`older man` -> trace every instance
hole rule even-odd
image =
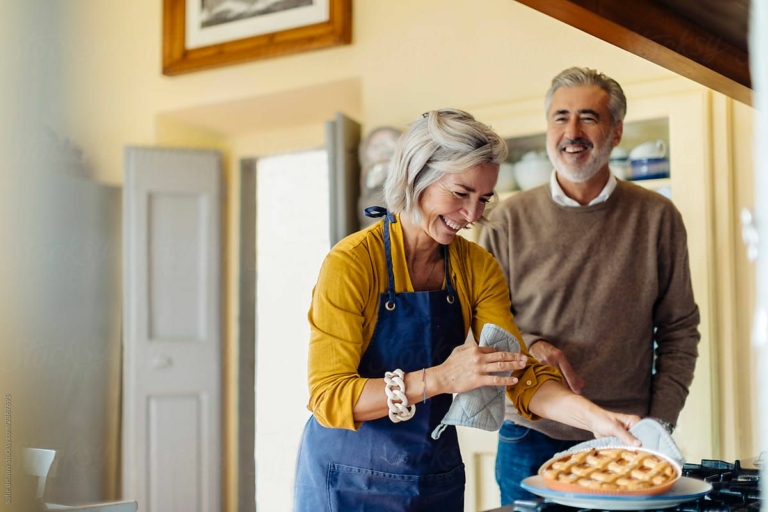
[[[546,96],[547,151],[554,168],[548,184],[517,194],[496,207],[490,215],[491,224],[483,228],[479,240],[498,260],[508,281],[515,318],[532,356],[559,369],[570,387],[606,409],[656,418],[671,432],[682,409],[692,381],[697,354],[699,314],[692,292],[684,223],[676,207],[662,195],[614,177],[609,168],[610,153],[621,141],[627,101],[618,82],[594,70],[572,67],[556,75]],[[557,452],[591,438],[590,432],[548,420],[530,421],[520,417],[508,403],[506,419],[500,431],[495,471],[504,504],[533,496],[521,489],[520,480],[536,473],[540,465]]]

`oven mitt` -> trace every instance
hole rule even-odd
[[[642,442],[642,448],[658,452],[667,456],[677,462],[682,466],[685,461],[683,456],[672,437],[662,425],[656,421],[650,418],[645,418],[629,429],[629,432]],[[563,452],[556,454],[555,457],[581,450],[593,448],[601,448],[611,446],[622,446],[617,437],[607,437],[603,438],[590,440],[579,444]]]
[[[432,439],[438,439],[448,425],[473,427],[489,431],[498,431],[503,423],[505,412],[505,386],[485,386],[469,391],[457,394],[454,398],[451,406],[439,425],[435,428],[431,435]],[[480,337],[479,346],[488,346],[493,347],[500,351],[520,352],[520,343],[512,334],[493,324],[485,324]],[[509,376],[511,371],[494,373],[495,375]]]

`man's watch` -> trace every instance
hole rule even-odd
[[[660,424],[670,435],[674,432],[675,428],[675,425],[665,420],[653,417],[652,419]]]

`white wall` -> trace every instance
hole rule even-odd
[[[116,492],[117,422],[119,391],[119,331],[120,309],[119,191],[90,182],[88,164],[79,156],[77,147],[61,132],[64,91],[61,87],[64,54],[61,15],[66,3],[32,0],[23,2],[3,2],[0,23],[0,185],[0,395],[4,398],[3,462],[0,473],[4,487],[0,510],[29,511],[35,481],[23,473],[23,449],[28,446],[57,449],[59,473],[48,484],[46,498],[66,503],[97,501],[110,498]]]

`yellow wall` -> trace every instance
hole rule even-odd
[[[748,263],[745,246],[742,242],[740,227],[737,223],[733,244],[735,265],[735,296],[734,300],[737,331],[734,337],[738,355],[736,376],[738,384],[736,395],[741,406],[739,413],[740,429],[740,444],[737,448],[737,454],[742,457],[753,457],[758,455],[760,445],[758,424],[759,418],[758,400],[757,359],[751,343],[752,318],[755,302],[756,269],[754,263]],[[753,159],[753,109],[737,102],[733,102],[733,164],[732,169],[734,181],[734,219],[738,220],[743,207],[754,211],[755,191],[755,167]]]
[[[458,0],[357,0],[353,7],[353,45],[170,77],[161,75],[161,1],[137,0],[130,2],[105,2],[98,0],[78,0],[63,14],[66,31],[64,44],[66,105],[66,132],[86,150],[101,181],[122,182],[122,151],[124,144],[153,144],[157,142],[156,119],[161,115],[238,100],[244,100],[359,77],[360,99],[359,119],[366,127],[406,121],[427,109],[451,105],[465,107],[542,95],[552,75],[565,67],[579,63],[601,69],[623,82],[643,81],[670,75],[666,70],[591,37],[510,0],[483,0],[477,3]],[[288,111],[285,115],[300,118]]]
[[[669,71],[594,38],[510,0],[356,0],[353,5],[353,45],[170,77],[161,75],[161,1],[137,0],[130,2],[78,0],[62,13],[64,74],[62,86],[66,102],[60,116],[50,121],[83,149],[98,181],[122,183],[122,153],[125,145],[154,145],[215,147],[226,155],[226,273],[225,316],[229,365],[233,363],[236,334],[238,159],[322,146],[324,121],[339,109],[362,123],[365,130],[384,124],[400,125],[429,109],[450,106],[469,109],[527,98],[541,98],[553,74],[570,65],[584,65],[600,69],[626,85],[673,76]],[[231,421],[227,430],[227,449],[231,469],[237,428]],[[234,510],[234,481],[227,487],[228,510]],[[230,372],[226,390],[234,390],[234,372]]]

